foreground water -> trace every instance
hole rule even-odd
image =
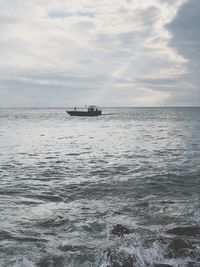
[[[200,108],[115,108],[102,110],[105,115],[95,118],[69,117],[63,109],[0,109],[0,266],[29,267],[38,266],[42,267],[85,266],[103,267],[108,266],[119,267],[144,266],[155,266],[159,263],[175,266],[199,266],[200,238],[199,228],[200,224]],[[121,224],[130,229],[131,233],[123,236],[117,236],[110,232],[116,224]],[[172,245],[178,240],[179,244],[178,249]],[[179,232],[169,232],[174,228]],[[180,231],[184,225],[185,229],[181,234]]]

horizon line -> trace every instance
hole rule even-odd
[[[98,107],[105,108],[200,108],[200,106],[101,106],[97,105]],[[4,106],[6,107],[0,106],[0,109],[63,109],[75,107],[74,106],[41,106],[37,107],[25,106],[21,107],[17,106]],[[76,107],[81,108],[85,107],[85,105],[83,106],[76,106]],[[86,106],[88,106],[87,104]]]

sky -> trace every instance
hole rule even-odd
[[[200,0],[194,0],[0,0],[0,107],[57,107],[82,106],[92,104],[102,106],[133,106],[137,107],[162,106],[200,106]]]

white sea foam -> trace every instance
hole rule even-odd
[[[18,261],[14,263],[13,267],[36,267],[36,265],[35,264],[24,257],[22,259],[16,260]]]

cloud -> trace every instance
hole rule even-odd
[[[191,0],[191,1],[184,5],[180,10],[178,18],[171,23],[168,27],[169,30],[173,33],[173,37],[170,42],[170,46],[176,47],[177,51],[183,55],[187,59],[189,63],[189,67],[190,67],[194,66],[193,71],[196,71],[200,64],[200,55],[199,51],[200,45],[200,34],[199,30],[200,20],[200,2],[196,0]]]
[[[176,102],[180,104],[181,100],[186,105],[193,105],[200,106],[200,77],[199,73],[200,67],[200,35],[199,31],[200,19],[200,2],[197,0],[190,0],[183,5],[179,11],[177,18],[168,25],[168,30],[172,32],[172,37],[169,44],[170,46],[175,48],[178,52],[178,53],[182,54],[187,61],[187,74],[182,79],[183,83],[186,85],[182,87],[182,94],[175,94],[171,101]]]
[[[184,86],[183,94],[192,94],[190,105],[197,102],[195,98],[200,81],[198,71],[193,71],[199,62],[199,34],[197,30],[199,5],[197,0],[159,0],[145,1],[130,0],[108,1],[103,0],[51,1],[44,0],[24,1],[9,1],[1,0],[0,19],[0,32],[1,36],[0,45],[0,106],[45,106],[82,105],[90,103],[113,106],[135,106],[168,105],[172,102],[176,105],[181,104],[178,98],[180,88]]]

